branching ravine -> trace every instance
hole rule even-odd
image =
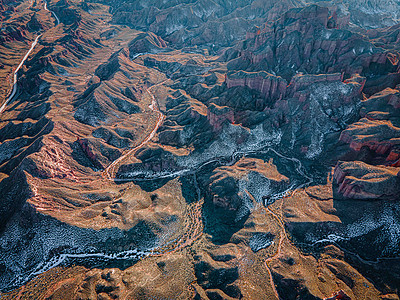
[[[157,122],[152,130],[144,139],[140,144],[133,148],[127,151],[116,160],[111,163],[104,171],[103,174],[108,180],[115,181],[121,181],[115,178],[116,171],[121,163],[127,158],[135,153],[139,149],[146,145],[151,139],[153,139],[160,126],[161,126],[165,119],[165,117],[162,113],[159,108],[159,104],[154,96],[151,92],[151,88],[152,89],[165,83],[167,79],[145,90],[150,96],[152,100],[150,107],[150,109],[158,114]]]
[[[205,166],[211,163],[218,162],[224,165],[234,164],[240,157],[257,153],[266,153],[270,151],[282,158],[289,160],[297,164],[296,171],[309,180],[296,188],[297,189],[309,184],[312,182],[312,178],[305,175],[301,162],[295,158],[290,158],[283,155],[271,148],[258,151],[236,152],[231,156],[231,160],[227,162],[217,158],[203,163],[195,168],[189,171],[187,175],[193,175],[198,200],[188,206],[181,235],[176,239],[165,243],[154,248],[145,250],[135,249],[123,251],[115,253],[105,253],[101,252],[91,253],[67,253],[56,255],[42,262],[30,271],[20,275],[12,285],[22,285],[34,277],[39,275],[53,268],[64,264],[71,260],[94,259],[115,261],[124,260],[139,260],[153,256],[160,256],[176,252],[191,245],[202,236],[204,227],[202,219],[202,212],[203,200],[200,189],[197,184],[196,173]],[[151,97],[151,102],[150,109],[158,115],[157,120],[154,127],[141,143],[135,147],[126,151],[123,155],[109,165],[102,174],[106,179],[116,182],[132,181],[132,178],[126,179],[115,179],[116,171],[121,164],[138,150],[151,141],[154,137],[165,119],[165,115],[161,112],[158,102],[152,92],[153,89],[165,83],[167,79],[146,89],[146,93]],[[0,109],[1,114],[9,102],[13,99],[17,92],[18,71],[23,65],[37,44],[42,35],[38,35],[14,73],[14,83],[12,93]],[[286,235],[283,225],[277,216],[267,206],[267,210],[278,219],[283,229],[284,234],[280,238],[277,254],[266,261],[266,265],[271,277],[271,284],[276,294],[278,295],[273,282],[272,274],[268,266],[268,262],[280,254],[281,247]],[[284,192],[272,195],[268,198],[275,200],[285,196],[292,191],[293,186]],[[56,20],[57,26],[60,22],[56,14],[47,8],[47,2],[44,0],[44,9],[52,13]],[[158,179],[158,176],[150,179],[151,180]]]
[[[281,193],[270,195],[269,199],[274,201],[278,199],[286,196],[292,192],[293,188],[298,189],[310,184],[313,179],[305,174],[301,162],[297,159],[286,156],[269,147],[258,151],[236,152],[231,156],[229,161],[223,158],[216,158],[203,163],[184,174],[193,176],[197,195],[197,201],[188,205],[183,222],[183,229],[179,237],[150,249],[144,250],[138,249],[134,249],[113,253],[96,252],[80,253],[65,253],[54,256],[42,262],[32,270],[20,275],[12,286],[24,284],[33,278],[53,268],[61,265],[65,265],[74,260],[90,260],[97,259],[101,261],[118,261],[125,260],[138,261],[147,257],[161,256],[179,251],[193,244],[202,236],[204,227],[202,216],[203,199],[197,182],[196,175],[202,168],[210,164],[217,162],[223,165],[233,165],[239,158],[253,154],[258,154],[271,152],[284,159],[291,161],[296,165],[296,171],[308,181],[296,187],[291,187],[287,190]],[[135,147],[126,151],[123,155],[113,162],[103,171],[102,176],[111,181],[118,182],[131,182],[135,178],[123,179],[115,178],[116,172],[121,164],[139,149],[151,141],[166,118],[161,111],[158,102],[152,92],[153,89],[165,83],[167,79],[146,89],[146,93],[151,97],[151,105],[149,106],[152,111],[158,114],[157,120],[154,127],[141,143]],[[282,235],[278,247],[278,253],[267,261],[269,261],[279,255],[284,238]],[[272,274],[266,262],[266,265],[271,277],[271,284],[277,294],[273,281]],[[149,180],[155,180],[166,176],[164,175],[151,177]]]

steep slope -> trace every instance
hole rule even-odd
[[[40,1],[24,1],[18,6],[1,4],[4,21],[14,25],[25,48],[37,31],[43,34],[18,75],[18,93],[0,115],[0,286],[4,299],[152,299],[396,299],[400,284],[398,187],[400,175],[399,120],[399,26],[394,24],[397,16],[387,14],[397,3],[388,1],[363,3],[365,9],[350,1],[309,5],[300,1],[157,1],[105,1],[55,0],[46,4]],[[366,31],[372,21],[383,16],[382,23],[394,26]],[[10,48],[17,40],[12,33],[3,43]],[[362,13],[369,14],[362,25],[359,21]]]
[[[113,1],[113,21],[119,24],[125,24],[137,29],[156,33],[176,47],[191,47],[195,48],[204,45],[212,51],[222,46],[229,46],[234,42],[245,37],[247,32],[256,25],[260,25],[267,20],[272,20],[277,18],[281,12],[304,3],[300,0],[290,0],[277,2],[268,0],[246,1],[213,1],[209,0],[193,1],[155,1],[147,2],[133,1]]]

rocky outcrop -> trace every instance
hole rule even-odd
[[[247,32],[255,26],[263,23],[267,20],[271,20],[275,19],[284,11],[294,6],[304,4],[300,1],[296,0],[287,0],[278,2],[269,0],[259,0],[251,2],[240,0],[228,4],[222,1],[213,1],[203,0],[195,2],[189,1],[172,2],[167,4],[162,1],[156,0],[144,3],[132,1],[116,1],[111,4],[114,8],[113,17],[115,23],[128,25],[140,30],[147,31],[152,31],[176,47],[182,47],[186,46],[195,47],[199,45],[206,45],[212,52],[223,46],[228,46],[235,42],[245,37]]]
[[[374,116],[379,117],[374,113],[380,112],[384,115],[386,120],[390,120],[394,124],[399,127],[400,123],[398,116],[400,116],[400,92],[398,88],[394,89],[388,88],[380,92],[373,95],[369,98],[362,102],[362,107],[360,111],[361,116],[370,119],[374,119]]]
[[[159,60],[149,57],[145,57],[144,62],[145,66],[149,67],[156,68],[167,75],[169,77],[174,80],[178,80],[182,79],[183,82],[190,81],[186,83],[195,83],[192,81],[202,82],[209,81],[213,78],[206,78],[206,76],[202,76],[209,71],[210,67],[196,61],[197,60],[190,59],[185,62],[180,62],[172,61],[174,62]]]
[[[60,18],[62,24],[45,33],[20,72],[18,95],[0,116],[0,289],[19,287],[30,274],[44,273],[21,289],[6,294],[3,298],[126,299],[323,299],[338,291],[333,298],[363,299],[365,295],[377,300],[382,294],[395,292],[399,281],[399,210],[400,146],[398,139],[400,124],[398,26],[366,32],[351,22],[350,1],[317,1],[321,6],[304,6],[304,1],[240,0],[236,1],[216,0],[141,1],[133,0],[52,0],[47,4]],[[24,1],[11,19],[25,24],[36,9],[37,18],[45,16],[45,25],[55,21],[54,15],[43,10],[43,1]],[[0,57],[3,72],[9,65]],[[32,28],[40,25],[34,20],[29,24]],[[63,268],[41,269],[59,265]]]
[[[357,122],[350,125],[341,133],[340,140],[348,144],[352,150],[359,152],[363,149],[369,149],[370,161],[377,161],[382,164],[389,165],[395,165],[399,163],[400,157],[400,123],[399,119],[400,115],[399,103],[400,99],[398,90],[388,88],[383,91],[372,96],[362,102],[360,114],[363,118]]]
[[[204,176],[201,178],[202,184],[207,185],[207,217],[209,224],[218,224],[207,229],[213,236],[214,241],[227,241],[231,235],[235,232],[248,217],[256,203],[263,203],[266,196],[284,189],[288,186],[290,180],[279,172],[272,159],[266,162],[260,159],[248,158],[243,158],[231,166],[216,168],[209,178]]]
[[[221,107],[217,105],[212,103],[208,108],[207,117],[210,123],[213,127],[215,131],[220,131],[222,128],[225,122],[233,123],[234,121],[234,112],[231,108],[224,106],[226,107]]]
[[[2,34],[0,38],[0,44],[3,44],[7,42],[14,41],[21,41],[25,40],[26,36],[25,36],[27,28],[24,25],[22,28],[18,26],[18,27],[14,25],[8,25],[6,28],[2,29]]]
[[[86,139],[80,139],[78,136],[77,141],[88,158],[94,162],[98,161],[97,160],[97,156],[93,151],[91,146],[88,140]]]
[[[7,140],[15,139],[21,136],[29,137],[33,137],[40,133],[40,132],[46,125],[50,121],[45,116],[37,121],[30,120],[25,122],[21,122],[13,121],[7,123],[4,127],[0,128],[0,144]]]
[[[138,160],[140,160],[140,163],[125,164],[120,167],[116,175],[117,179],[125,179],[135,181],[135,179],[139,179],[138,182],[137,184],[141,185],[140,179],[157,179],[158,174],[163,174],[168,180],[168,175],[174,172],[176,172],[180,169],[177,165],[174,156],[170,152],[166,151],[160,147],[147,147],[138,151],[135,155]]]
[[[135,39],[130,42],[128,46],[129,48],[129,56],[134,59],[136,55],[147,53],[157,53],[161,51],[167,47],[167,43],[161,38],[153,33],[140,33]]]
[[[348,77],[356,73],[362,74],[369,71],[369,68],[379,65],[384,69],[388,57],[381,48],[377,48],[363,36],[346,30],[328,28],[329,9],[314,5],[300,9],[293,9],[287,12],[278,20],[258,35],[241,43],[236,48],[240,53],[238,58],[229,62],[228,68],[232,70],[243,70],[250,71],[265,70],[273,74],[277,74],[288,80],[298,72],[302,72],[310,74],[343,73]]]
[[[373,29],[379,27],[384,27],[391,26],[397,23],[400,17],[400,5],[397,1],[391,0],[364,0],[360,1],[354,0],[346,0],[347,8],[351,15],[351,21],[356,24],[364,28],[369,29]],[[338,0],[333,2],[339,2]]]
[[[51,9],[56,13],[60,20],[60,22],[66,25],[70,25],[73,29],[74,28],[78,27],[78,23],[82,20],[82,15],[78,9],[74,6],[70,0],[61,0],[56,3],[56,4],[51,6]]]
[[[363,147],[367,147],[372,151],[381,156],[391,152],[395,148],[400,148],[400,128],[395,127],[390,121],[380,120],[371,120],[364,118],[357,122],[352,124],[341,133],[340,140],[349,144],[352,149],[359,152]],[[399,157],[395,158],[393,156],[391,159],[399,160]]]
[[[31,188],[27,182],[26,174],[21,170],[16,170],[8,177],[3,179],[0,183],[0,187],[2,191],[2,194],[0,198],[0,232],[3,232],[3,230],[6,226],[8,221],[14,214],[14,213],[19,211],[24,204],[25,201],[30,198],[33,194]]]
[[[267,108],[264,110],[271,125],[275,127],[283,129],[283,143],[303,153],[310,158],[316,157],[323,151],[325,142],[325,136],[330,133],[343,129],[349,123],[358,117],[358,107],[361,101],[361,92],[364,82],[363,78],[357,76],[342,83],[340,74],[322,75],[305,75],[299,74],[293,77],[291,83],[287,89],[287,93],[285,98],[276,102],[272,108]]]
[[[328,298],[323,299],[325,300],[351,300],[351,298],[342,290],[339,291],[334,293],[333,292],[333,296]]]
[[[160,129],[159,138],[162,143],[170,145],[177,145],[181,146],[186,145],[192,145],[196,147],[203,146],[211,141],[213,137],[212,127],[207,116],[208,112],[207,107],[202,103],[196,99],[193,98],[183,91],[177,91],[173,96],[167,99],[166,114],[167,119]]]
[[[126,52],[122,53],[122,51],[120,52],[114,53],[107,62],[101,65],[96,69],[95,74],[98,77],[103,81],[110,80],[115,74],[115,73],[119,71],[121,66],[120,63],[120,55],[125,55],[126,57],[127,53]]]
[[[275,76],[266,72],[249,72],[240,71],[236,72],[232,72],[227,74],[226,83],[228,88],[239,86],[246,86],[251,89],[259,91],[261,95],[265,98],[273,101],[280,100],[285,95],[286,91],[287,82],[283,78]]]
[[[38,18],[36,14],[36,12],[31,18],[31,19],[27,24],[27,29],[33,32],[37,32],[42,30],[44,26],[42,25],[40,21],[40,17]]]
[[[209,297],[219,297],[222,293],[233,299],[239,299],[243,297],[238,287],[233,284],[239,277],[239,269],[229,262],[234,258],[230,256],[222,257],[214,257],[214,259],[207,254],[197,258],[194,266],[195,274],[198,283],[206,292]]]
[[[87,86],[86,90],[75,98],[74,105],[76,109],[74,115],[75,119],[84,124],[96,127],[106,123],[113,119],[120,118],[123,116],[140,113],[141,109],[137,104],[140,92],[133,93],[128,87],[121,88],[117,90],[110,89],[109,82],[115,82],[118,86],[121,81],[129,81],[129,76],[127,76],[126,69],[133,63],[127,59],[129,55],[127,51],[122,50],[113,54],[107,62],[101,65],[96,69],[95,74],[91,80],[87,82]],[[123,76],[116,79],[116,74]]]
[[[335,183],[334,188],[334,192],[338,198],[368,200],[380,200],[384,199],[389,200],[400,200],[399,196],[400,190],[400,168],[391,167],[375,166],[369,165],[365,163],[356,161],[354,162],[338,162],[335,168],[334,175]]]
[[[92,134],[94,137],[103,139],[106,143],[112,146],[119,148],[127,148],[131,145],[132,141],[134,138],[132,134],[128,131],[119,131],[119,135],[117,130],[113,131],[109,129],[103,127],[97,128],[99,129],[94,130]]]

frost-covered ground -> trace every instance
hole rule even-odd
[[[310,231],[306,236],[305,242],[313,245],[324,244],[332,244],[347,245],[346,248],[355,248],[360,252],[365,252],[360,255],[373,258],[394,256],[399,254],[400,244],[400,209],[396,203],[391,203],[385,202],[378,205],[374,205],[369,209],[365,210],[362,214],[346,224],[336,224],[327,227],[330,228],[318,231]]]

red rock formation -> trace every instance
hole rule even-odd
[[[331,83],[340,83],[344,85],[349,85],[351,88],[348,93],[344,93],[338,94],[336,98],[329,100],[332,108],[338,108],[346,104],[352,103],[357,99],[361,99],[361,91],[365,82],[365,78],[357,75],[343,82],[342,81],[342,74],[337,73],[335,74],[305,75],[299,74],[293,77],[284,95],[284,99],[276,102],[274,111],[275,110],[285,114],[290,114],[288,103],[286,99],[290,99],[291,105],[294,106],[298,105],[301,106],[303,111],[306,111],[310,109],[310,97],[314,90],[309,87],[316,85],[325,85],[327,89]],[[331,117],[335,120],[335,115]],[[325,104],[328,104],[327,99]]]
[[[371,120],[364,118],[357,122],[352,124],[345,130],[341,133],[340,140],[349,144],[352,149],[356,151],[360,151],[362,147],[367,146],[370,150],[374,151],[378,154],[384,154],[395,146],[400,144],[400,128],[395,127],[390,121],[376,120]]]
[[[354,162],[347,162],[339,161],[334,170],[334,177],[336,185],[334,185],[334,190],[337,198],[368,200],[388,199],[392,200],[399,199],[400,187],[400,168],[393,167],[375,166],[369,165],[365,163],[356,161]]]
[[[229,63],[228,68],[232,70],[240,69],[253,71],[264,70],[278,74],[285,78],[290,78],[300,71],[314,74],[344,72],[347,76],[357,73],[361,74],[376,65],[386,66],[389,54],[376,47],[362,36],[345,30],[328,28],[329,9],[317,6],[310,6],[303,9],[292,9],[285,14],[277,21],[260,34],[246,40],[235,48],[240,52],[239,58]]]
[[[326,298],[323,300],[351,300],[351,298],[342,290],[339,291],[335,293],[334,293],[332,297]]]
[[[363,118],[359,121],[349,126],[341,133],[340,140],[348,144],[355,151],[360,151],[363,147],[367,147],[377,155],[386,157],[386,164],[391,165],[395,164],[400,158],[400,131],[399,112],[400,95],[399,91],[389,88],[374,95],[362,102],[362,107],[360,113]]]
[[[259,91],[265,98],[277,100],[282,98],[286,92],[287,81],[282,78],[278,76],[275,76],[266,72],[249,72],[239,71],[237,72],[233,72],[228,74],[226,78],[227,87],[230,88],[238,86],[246,86],[252,89]]]
[[[246,39],[250,39],[255,37],[256,36],[261,34],[261,30],[260,27],[256,26],[254,26],[250,31],[246,33]]]
[[[77,136],[77,141],[86,155],[93,161],[96,161],[97,159],[97,155],[94,153],[93,152],[90,147],[89,142],[87,139],[82,139],[78,137]]]
[[[213,103],[208,107],[207,118],[212,126],[213,126],[214,130],[218,132],[222,129],[223,125],[226,121],[233,123],[234,121],[234,113],[233,109],[225,106],[223,107],[217,105]]]

